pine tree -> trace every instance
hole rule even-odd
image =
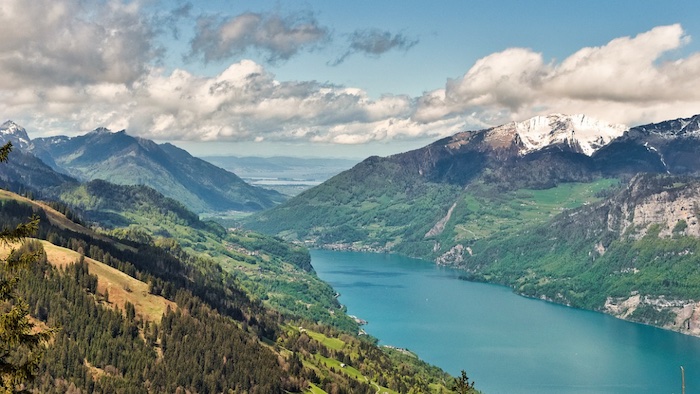
[[[32,262],[36,261],[39,252],[29,253],[17,253],[13,250],[5,260],[0,259],[0,393],[5,394],[23,390],[25,384],[33,377],[45,344],[51,335],[51,331],[36,331],[29,317],[28,305],[16,295],[16,287],[19,280],[21,271],[26,269]],[[0,243],[4,246],[13,245],[34,234],[38,228],[38,217],[34,216],[27,223],[21,223],[12,229],[6,228],[0,230]],[[12,146],[9,142],[0,148],[0,162],[6,162]]]
[[[460,394],[467,394],[474,391],[474,382],[470,383],[465,371],[462,369],[460,377],[456,378],[454,383],[453,390]]]

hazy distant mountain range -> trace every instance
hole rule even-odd
[[[13,141],[18,151],[34,155],[61,175],[55,176],[59,184],[66,175],[80,181],[102,179],[113,183],[127,185],[146,185],[152,187],[167,196],[176,199],[195,212],[205,212],[234,210],[241,211],[255,211],[270,207],[284,200],[284,196],[275,191],[249,185],[236,175],[190,155],[185,151],[167,143],[159,145],[149,140],[130,136],[124,131],[114,133],[102,127],[82,136],[72,137],[61,136],[29,140],[25,129],[8,120],[0,128],[0,141]],[[35,183],[28,179],[27,187],[44,190],[48,187],[57,186],[47,179],[41,180],[37,174]],[[46,173],[46,168],[40,163],[34,163],[33,173]],[[5,170],[10,171],[21,162],[13,160]],[[14,176],[5,179],[18,179]],[[34,160],[28,157],[24,160]]]
[[[244,179],[267,178],[314,181],[324,181],[342,171],[349,169],[362,160],[335,158],[307,158],[276,156],[272,157],[247,157],[225,156],[202,156],[201,158],[220,167],[235,173]]]
[[[250,184],[276,190],[288,196],[292,196],[319,184],[337,174],[357,164],[360,160],[333,158],[306,158],[277,156],[273,157],[246,157],[224,156],[207,156],[201,158],[209,162],[236,174]]]

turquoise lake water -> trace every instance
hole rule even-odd
[[[686,394],[700,393],[700,339],[643,325],[626,322],[603,314],[575,309],[515,295],[509,288],[459,280],[460,271],[438,267],[429,262],[392,255],[314,250],[311,254],[313,264],[319,276],[340,293],[339,301],[348,307],[348,313],[368,321],[364,329],[383,344],[406,348],[416,353],[423,359],[456,376],[463,369],[485,394],[514,393],[681,393],[680,366],[684,366],[686,373]]]

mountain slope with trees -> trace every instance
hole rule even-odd
[[[693,177],[645,174],[637,176],[611,196],[593,204],[564,212],[540,225],[531,226],[516,234],[490,237],[468,243],[470,253],[465,253],[451,263],[468,271],[468,279],[500,283],[510,286],[523,295],[542,298],[577,307],[605,312],[626,319],[655,325],[693,335],[700,335],[700,221],[700,180]]]
[[[192,156],[185,151],[167,143],[159,145],[149,140],[130,136],[123,131],[113,133],[105,129],[98,129],[85,135],[70,138],[64,137],[39,138],[31,141],[28,150],[60,172],[68,174],[82,181],[100,179],[107,180],[113,183],[129,185],[148,185],[162,193],[181,202],[195,212],[236,210],[243,211],[254,211],[271,207],[285,199],[282,195],[273,191],[249,185],[234,174]]]
[[[356,337],[357,326],[338,305],[331,290],[314,275],[306,250],[278,240],[249,232],[230,233],[214,223],[203,222],[177,202],[145,186],[120,186],[98,180],[63,191],[64,202],[40,202],[5,191],[0,194],[0,221],[10,229],[33,215],[38,219],[37,238],[44,241],[26,241],[20,251],[39,258],[17,284],[18,295],[24,299],[33,322],[42,327],[59,327],[38,363],[34,380],[15,387],[43,393],[84,392],[125,393],[220,392],[278,393],[291,392],[338,392],[373,393],[380,389],[387,392],[443,392],[454,383],[447,374],[416,359],[378,348],[371,339]],[[288,292],[300,297],[306,308],[294,308],[273,299]],[[348,321],[335,328],[319,323],[311,311],[324,311],[318,319],[334,315],[337,321]],[[302,284],[286,290],[282,286],[285,282]],[[97,229],[84,227],[82,223],[92,223]],[[332,305],[323,305],[324,296]]]
[[[659,226],[659,241],[647,237],[610,244],[610,239],[633,230],[614,228],[604,221],[571,220],[564,226],[557,224],[568,214],[589,219],[591,206],[616,206],[612,199],[621,190],[647,185],[659,196],[670,191],[655,186],[666,182],[686,184],[700,176],[700,116],[635,127],[600,143],[586,145],[576,139],[580,132],[573,120],[556,115],[550,118],[551,133],[542,132],[541,119],[484,130],[460,133],[417,150],[384,158],[371,157],[347,171],[273,209],[248,217],[244,224],[250,228],[326,248],[390,252],[428,259],[466,269],[468,278],[508,284],[520,293],[608,313],[699,335],[695,323],[679,322],[678,306],[690,306],[697,298],[690,287],[685,287],[675,278],[681,271],[661,267],[675,259],[645,252],[635,259],[666,260],[653,270],[654,281],[643,275],[627,277],[625,286],[593,287],[588,291],[582,290],[606,273],[615,276],[607,271],[619,256],[654,244],[665,250],[688,250],[678,268],[691,279],[697,270],[692,262],[699,251],[693,243],[699,235],[686,231],[672,231],[677,224],[662,221],[658,215],[645,214],[646,222],[634,222],[636,227]],[[615,250],[599,256],[601,263],[610,260],[610,264],[593,275],[588,268],[597,245]],[[552,144],[525,142],[532,137],[532,124]],[[677,200],[658,197],[661,201],[656,209],[665,212],[674,208]],[[640,308],[617,312],[617,305],[631,298]],[[666,303],[660,298],[669,286],[675,289],[674,301]],[[625,215],[634,215],[642,202],[633,200]],[[603,238],[594,240],[584,235],[598,231],[606,233]],[[682,181],[658,181],[674,175],[690,177]],[[677,226],[692,228],[691,219],[685,218]],[[660,174],[661,178],[635,176],[640,173]],[[565,239],[553,230],[576,235]],[[640,267],[622,267],[634,271]]]
[[[249,185],[236,175],[195,157],[169,143],[159,144],[149,140],[130,136],[124,131],[114,133],[102,128],[81,136],[71,137],[60,136],[30,140],[25,129],[10,120],[0,125],[0,143],[11,142],[15,145],[14,159],[0,169],[0,184],[10,190],[53,198],[62,192],[62,186],[73,187],[80,181],[87,181],[100,179],[122,185],[147,185],[172,198],[178,200],[194,212],[255,211],[271,207],[285,200],[285,196],[275,191]]]

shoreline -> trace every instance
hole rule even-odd
[[[519,292],[512,286],[496,282],[476,279],[465,276],[461,276],[457,279],[477,283],[482,283],[505,287],[509,289],[515,294],[521,297],[543,301],[553,304],[580,310],[604,314],[626,322],[634,323],[652,327],[696,338],[700,338],[700,302],[693,300],[686,300],[682,307],[678,308],[680,312],[688,308],[688,305],[695,305],[689,316],[685,317],[689,313],[685,312],[681,323],[676,318],[675,323],[687,324],[686,322],[692,319],[697,322],[695,329],[689,332],[676,329],[672,326],[665,326],[642,321],[634,320],[626,318],[632,313],[628,309],[621,316],[602,309],[600,310],[582,308],[574,306],[568,303],[560,302],[542,295],[534,295],[532,296]],[[424,259],[419,257],[409,256],[398,253],[392,252],[386,248],[375,248],[363,245],[359,247],[349,243],[339,243],[319,245],[307,241],[305,243],[308,248],[314,249],[347,252],[353,252],[394,255],[423,261],[432,265],[454,269],[469,274],[471,273],[464,269],[450,265]],[[631,294],[631,299],[636,294]],[[675,311],[671,311],[675,314],[678,315]],[[608,296],[608,301],[612,298]],[[603,307],[607,306],[608,302]],[[683,327],[679,324],[678,327]]]

